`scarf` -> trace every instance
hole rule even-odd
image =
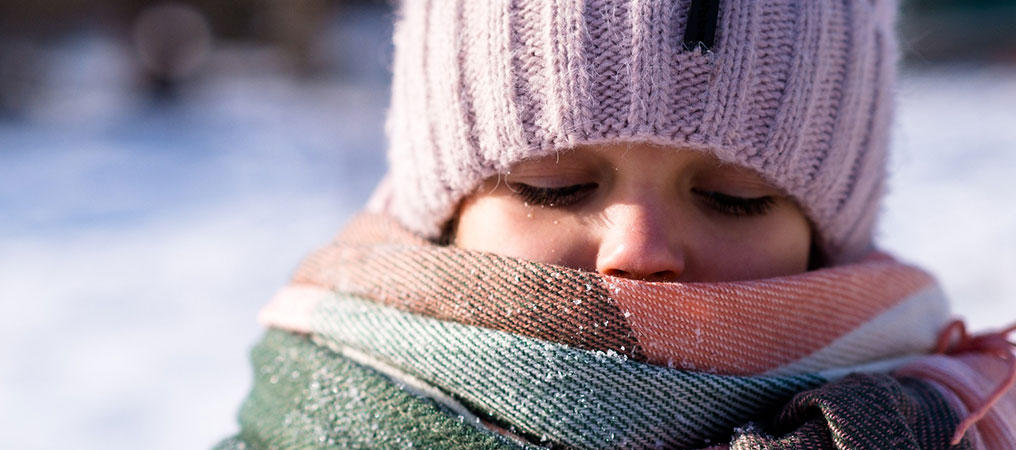
[[[1008,344],[988,346],[950,325],[947,303],[930,275],[880,254],[854,264],[766,280],[710,283],[656,283],[618,278],[486,253],[433,245],[380,214],[358,216],[332,243],[310,256],[259,317],[270,330],[253,352],[255,384],[240,413],[241,433],[219,444],[219,448],[535,448],[927,449],[948,448],[1016,448],[1016,398],[999,385],[1013,365]]]

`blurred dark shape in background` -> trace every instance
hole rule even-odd
[[[135,85],[127,88],[142,90],[155,100],[170,100],[205,77],[231,70],[261,70],[301,77],[342,74],[345,62],[327,51],[336,47],[324,41],[337,37],[328,31],[347,7],[367,7],[385,14],[392,6],[383,0],[184,0],[169,2],[161,0],[0,0],[0,117],[15,118],[23,115],[39,94],[46,90],[46,75],[50,50],[77,39],[98,36],[124,49],[134,71]],[[254,67],[235,68],[237,63]]]
[[[335,2],[330,2],[326,0],[276,0],[264,2],[264,18],[267,22],[266,30],[269,41],[277,43],[285,56],[289,59],[289,65],[305,75],[310,74],[321,68],[313,55],[312,48],[316,40],[324,29],[325,21],[331,9],[335,7]]]
[[[163,3],[143,10],[134,24],[132,39],[145,75],[148,86],[147,90],[160,100],[174,99],[178,94],[178,85],[198,70],[208,57],[212,44],[212,39],[210,26],[204,15],[194,7],[179,3]]]
[[[37,43],[31,40],[23,38],[0,38],[0,120],[17,117],[21,111],[26,109],[41,87],[39,81],[42,76],[39,57],[41,51]]]
[[[906,63],[914,65],[949,63],[993,63],[1016,64],[1016,0],[904,0],[900,26],[902,48]]]

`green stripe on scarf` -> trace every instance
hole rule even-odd
[[[255,369],[254,387],[241,409],[239,417],[242,430],[239,434],[218,444],[217,449],[285,448],[292,449],[332,448],[515,449],[526,448],[482,427],[467,423],[433,402],[416,396],[372,369],[363,367],[313,342],[307,337],[271,329],[251,354]]]

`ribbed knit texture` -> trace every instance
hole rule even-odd
[[[709,151],[724,161],[752,168],[795,199],[816,226],[822,248],[833,262],[855,260],[868,248],[883,186],[896,55],[892,26],[895,9],[894,1],[720,0],[715,43],[709,52],[685,49],[683,43],[691,0],[404,0],[396,23],[394,74],[388,124],[392,213],[407,227],[427,237],[435,237],[460,200],[486,178],[508,170],[514,163],[582,145],[614,141],[637,141]]]

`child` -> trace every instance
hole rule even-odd
[[[261,317],[272,330],[253,353],[256,381],[240,415],[242,431],[221,447],[666,448],[1016,448],[1016,396],[1008,390],[1016,374],[1016,362],[1004,332],[972,338],[949,318],[945,301],[931,277],[872,249],[872,232],[884,181],[896,57],[893,1],[693,0],[471,1],[406,0],[397,25],[392,105],[388,121],[390,172],[368,207],[333,243],[310,257]]]

